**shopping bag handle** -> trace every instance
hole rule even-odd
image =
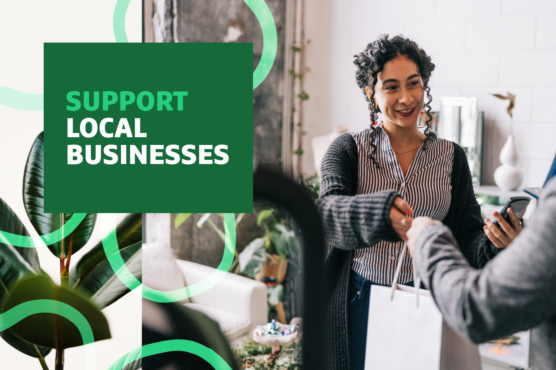
[[[403,245],[401,254],[399,258],[395,272],[391,289],[391,300],[393,300],[397,285],[401,268],[407,249],[407,242],[404,241],[404,245]],[[414,261],[413,259],[413,265],[414,285],[416,297],[416,306],[419,307],[419,290],[421,281],[417,274]]]

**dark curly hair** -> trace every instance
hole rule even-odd
[[[395,36],[388,40],[389,34],[383,34],[376,40],[368,44],[365,50],[354,57],[354,63],[357,67],[356,78],[357,85],[361,88],[369,107],[372,133],[371,138],[371,157],[376,166],[380,167],[372,154],[376,152],[376,147],[375,138],[377,134],[377,130],[373,127],[373,123],[377,121],[380,110],[378,106],[374,101],[375,88],[377,81],[377,76],[383,69],[385,64],[390,61],[401,55],[405,56],[409,59],[416,63],[419,72],[424,82],[424,87],[428,100],[425,105],[427,108],[427,115],[425,135],[426,135],[423,147],[424,151],[427,147],[427,142],[436,135],[429,128],[428,124],[432,119],[430,112],[430,105],[432,98],[428,84],[430,79],[431,74],[435,67],[430,58],[415,42],[400,35]],[[367,86],[372,92],[370,100],[366,93]]]

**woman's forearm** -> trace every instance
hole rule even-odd
[[[392,202],[398,194],[394,191],[384,191],[375,193],[352,196],[338,195],[321,196],[317,203],[322,219],[326,240],[335,247],[343,249],[351,249],[367,247],[376,243],[380,240],[398,241],[399,239],[390,225],[389,212]]]

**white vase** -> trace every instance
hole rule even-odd
[[[518,161],[518,154],[515,145],[513,136],[509,135],[508,139],[501,151],[500,156],[501,166],[497,168],[494,174],[494,180],[498,187],[504,191],[509,191],[516,190],[523,180],[523,173],[516,165]]]

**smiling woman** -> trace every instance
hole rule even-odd
[[[414,217],[423,215],[442,222],[451,228],[465,257],[472,266],[479,268],[498,253],[498,249],[484,232],[480,209],[473,191],[470,173],[465,153],[459,145],[436,136],[428,127],[418,127],[419,112],[428,116],[427,123],[432,119],[429,105],[432,100],[428,83],[435,66],[428,55],[413,41],[399,35],[392,38],[382,35],[362,52],[355,56],[356,82],[367,100],[372,124],[369,129],[359,132],[343,134],[332,143],[322,161],[320,197],[317,203],[322,217],[326,239],[331,245],[326,264],[326,273],[333,277],[334,283],[327,319],[330,369],[360,370],[364,368],[371,285],[391,285],[398,262],[401,258],[398,284],[413,285],[413,270],[411,256],[400,253]]]

